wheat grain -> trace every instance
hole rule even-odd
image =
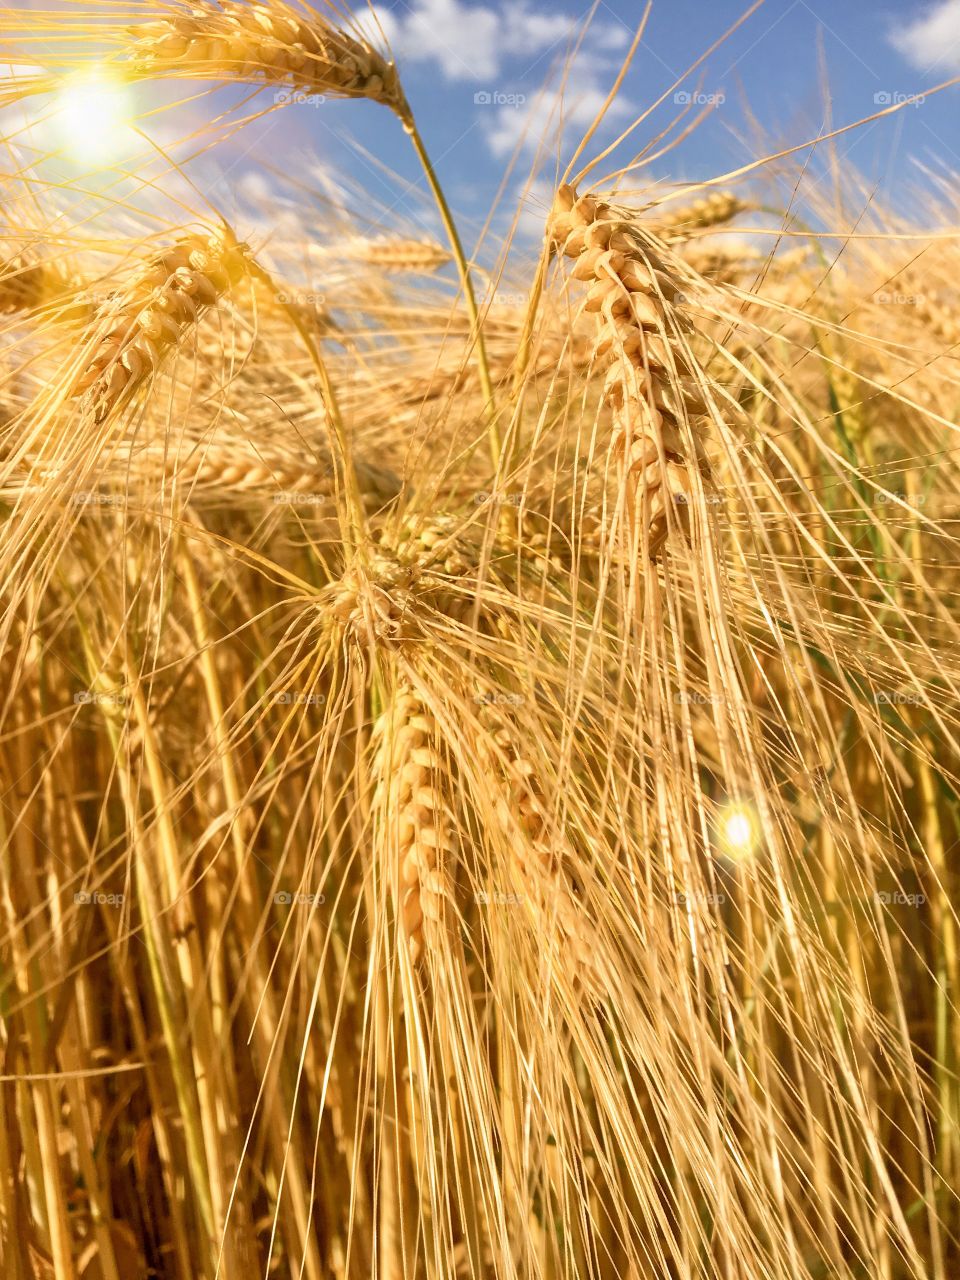
[[[451,896],[451,871],[454,854],[443,792],[445,769],[438,750],[438,731],[435,719],[408,685],[399,688],[374,731],[379,740],[376,773],[393,886],[400,926],[411,961],[418,962],[426,948],[436,949],[449,925],[448,906]]]
[[[624,484],[628,485],[628,514],[650,557],[655,559],[669,531],[668,502],[684,513],[691,491],[687,452],[679,424],[703,413],[704,404],[692,380],[688,361],[675,336],[690,325],[671,300],[680,292],[662,244],[589,194],[579,198],[567,184],[559,187],[547,225],[548,243],[577,261],[572,274],[590,286],[582,309],[596,314],[599,333],[597,356],[614,360],[605,381],[604,396],[612,408],[614,423],[613,448]]]
[[[246,247],[221,234],[208,237],[190,236],[152,258],[131,283],[105,306],[99,320],[94,352],[73,387],[74,396],[83,396],[96,422],[102,422],[160,367],[165,357],[174,349],[196,323],[247,272],[248,254]]]
[[[192,76],[260,81],[288,86],[293,95],[361,97],[379,101],[402,113],[405,104],[395,66],[364,39],[350,34],[314,11],[308,19],[286,4],[247,4],[224,0],[222,4],[195,3],[187,10],[134,28],[133,66],[140,75],[181,68]]]

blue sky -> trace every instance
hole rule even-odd
[[[869,0],[768,0],[675,91],[671,86],[748,8],[741,0],[658,0],[614,112],[600,135],[607,141],[669,89],[667,100],[636,132],[636,142],[616,153],[626,163],[685,109],[674,93],[688,94],[713,109],[689,137],[645,171],[641,181],[681,182],[715,176],[756,158],[762,145],[771,149],[812,139],[830,118],[834,127],[858,120],[960,73],[960,0],[874,3]],[[567,56],[584,27],[588,9],[574,0],[385,0],[373,10],[395,53],[419,122],[454,206],[475,226],[482,224],[517,144],[521,154],[503,198],[503,219],[513,210],[550,120]],[[419,204],[417,171],[394,120],[372,104],[328,103],[289,107],[295,117],[266,122],[271,153],[281,138],[297,152],[351,173],[395,214],[430,226],[429,206]],[[911,181],[925,181],[920,165],[960,172],[960,90],[957,86],[843,137],[836,146],[845,166],[854,166],[885,200],[898,204]],[[575,144],[612,81],[643,9],[638,0],[600,0],[568,75],[564,98],[567,140]],[[541,157],[544,194],[548,190],[558,146],[554,137]],[[535,191],[523,226],[533,233],[544,204]],[[404,181],[390,182],[377,160],[396,170]]]
[[[666,99],[616,155],[625,164],[694,103],[710,108],[706,119],[675,149],[655,160],[632,184],[682,182],[715,176],[747,163],[763,152],[814,138],[830,118],[834,128],[864,117],[960,73],[960,0],[767,0],[676,89],[672,84],[747,10],[747,0],[656,0],[644,38],[600,138],[605,144],[664,93]],[[541,139],[548,138],[540,160],[541,182],[528,201],[522,232],[536,235],[559,153],[567,156],[607,91],[643,12],[640,0],[600,0],[585,31],[588,8],[581,0],[380,0],[361,20],[387,34],[409,96],[451,202],[473,230],[482,225],[516,148],[519,161],[506,182],[498,228],[515,208]],[[320,189],[329,174],[347,175],[384,207],[384,225],[400,220],[431,230],[433,215],[409,147],[392,115],[373,103],[329,102],[285,106],[232,140],[215,162],[224,173],[213,194],[228,211],[237,194],[270,195],[268,167]],[[908,182],[925,180],[920,166],[960,173],[960,85],[838,139],[836,152],[888,201],[909,207]],[[563,71],[575,40],[582,39],[564,88],[565,142],[560,144],[549,128]],[[185,133],[216,111],[209,98],[183,109]],[[175,112],[154,118],[165,142],[181,130]],[[182,86],[165,95],[168,101],[182,96]],[[269,89],[256,102],[269,104]]]

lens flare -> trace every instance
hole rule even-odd
[[[748,806],[741,804],[732,804],[721,813],[719,824],[720,841],[724,853],[729,857],[735,859],[744,859],[750,857],[756,848],[759,832],[755,813]]]
[[[131,147],[137,137],[130,126],[132,110],[129,92],[124,85],[105,76],[97,75],[73,81],[63,88],[57,96],[54,114],[51,121],[63,158],[88,163],[106,163]]]

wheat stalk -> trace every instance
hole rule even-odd
[[[408,684],[401,684],[374,730],[378,743],[376,770],[379,803],[389,850],[390,872],[401,929],[411,961],[418,962],[427,948],[436,949],[449,925],[447,905],[451,897],[451,866],[454,855],[446,806],[442,798],[446,771],[438,750],[438,728],[433,716]]]
[[[692,491],[688,453],[680,425],[704,414],[704,402],[692,380],[689,362],[676,336],[691,325],[670,299],[680,293],[665,247],[631,221],[618,216],[612,207],[589,195],[578,198],[572,186],[559,187],[547,224],[548,243],[576,261],[573,276],[590,284],[582,309],[596,314],[599,336],[597,356],[612,359],[603,394],[613,411],[614,433],[612,445],[623,483],[628,486],[628,515],[650,558],[656,558],[669,530],[668,503],[686,507]]]
[[[405,104],[395,66],[366,41],[345,31],[314,11],[308,19],[286,4],[247,4],[224,0],[221,5],[200,1],[187,10],[134,28],[135,45],[130,58],[136,71],[142,74],[181,68],[193,75],[271,82],[290,86],[295,94],[369,98],[401,111]]]
[[[96,422],[102,422],[151,376],[210,308],[248,272],[248,252],[246,246],[218,233],[209,237],[191,236],[152,257],[131,283],[104,307],[98,320],[94,351],[72,388],[72,395],[83,396]]]

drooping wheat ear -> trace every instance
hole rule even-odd
[[[80,314],[84,308],[81,302],[69,299],[80,290],[80,283],[54,263],[42,261],[31,261],[22,254],[0,266],[0,314],[31,311],[41,308],[67,307],[72,315]]]
[[[571,870],[575,860],[570,842],[549,810],[535,764],[523,753],[520,730],[500,704],[497,693],[488,688],[481,691],[479,719],[487,734],[479,739],[479,758],[491,778],[502,778],[503,784],[496,797],[496,811],[499,824],[510,837],[513,868],[522,886],[525,905],[535,927],[548,939],[551,926],[561,936],[567,964],[572,961],[580,973],[595,978],[599,968],[594,937],[582,905],[575,895]]]
[[[428,948],[437,949],[450,925],[453,848],[447,808],[443,800],[445,768],[438,749],[439,736],[436,721],[409,685],[401,685],[375,728],[378,808],[380,813],[400,927],[411,959],[415,964]]]
[[[673,209],[655,209],[651,217],[651,229],[664,241],[682,240],[698,231],[726,224],[743,213],[755,210],[758,206],[753,202],[742,199],[731,192],[716,191],[687,205],[679,206]]]
[[[18,257],[6,262],[0,272],[0,314],[7,314],[17,311],[30,310],[41,304],[47,294],[47,273],[43,263],[29,263]]]
[[[333,465],[328,461],[314,461],[261,451],[256,460],[215,448],[200,447],[180,458],[172,458],[168,452],[156,459],[156,471],[151,466],[151,458],[135,460],[136,473],[150,478],[175,477],[181,487],[189,490],[192,498],[221,501],[247,497],[271,502],[278,506],[288,505],[303,512],[315,504],[319,511],[331,512],[335,494]],[[388,469],[356,458],[355,468],[365,505],[373,512],[398,495],[401,488],[401,479]],[[131,463],[125,463],[125,474],[129,474]]]
[[[450,252],[436,242],[424,240],[396,238],[366,239],[358,238],[348,242],[344,252],[347,257],[375,265],[387,271],[432,272],[453,260]]]
[[[941,298],[925,292],[917,293],[914,304],[914,317],[920,324],[947,344],[953,354],[953,348],[960,346],[960,326],[955,309]]]
[[[94,353],[75,384],[72,394],[84,397],[96,422],[101,422],[159,368],[167,355],[174,349],[207,310],[216,304],[248,271],[248,248],[218,233],[208,237],[190,236],[151,258],[129,286],[106,304],[98,318]]]
[[[136,43],[132,56],[133,68],[142,75],[181,68],[192,76],[215,79],[227,77],[256,82],[265,81],[285,86],[285,100],[301,94],[315,96],[360,97],[382,102],[400,112],[405,103],[395,66],[365,40],[345,31],[314,10],[307,18],[284,3],[258,4],[225,0],[219,5],[200,0],[187,10],[132,28]]]
[[[597,357],[612,360],[603,393],[613,412],[614,434],[612,445],[627,492],[627,514],[633,532],[652,559],[656,557],[669,531],[668,502],[683,516],[691,493],[687,451],[680,423],[703,415],[706,407],[691,376],[690,365],[678,339],[691,325],[672,300],[681,294],[665,245],[636,224],[590,195],[580,196],[566,183],[559,188],[547,224],[548,243],[576,261],[573,276],[590,284],[582,309],[596,314],[599,334]]]

